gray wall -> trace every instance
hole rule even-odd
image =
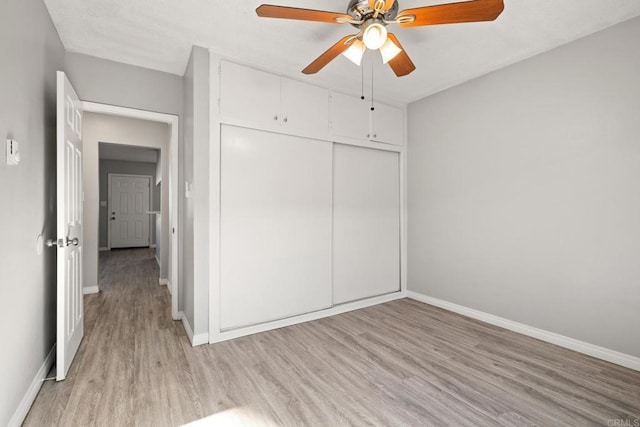
[[[0,159],[0,199],[2,203],[0,214],[3,242],[0,248],[0,301],[5,303],[0,315],[0,336],[4,350],[0,352],[0,365],[4,368],[0,385],[0,426],[8,424],[55,341],[55,293],[56,287],[55,250],[45,248],[40,256],[36,251],[36,236],[41,233],[45,239],[56,237],[56,173],[55,158],[56,136],[56,71],[64,68],[64,49],[41,0],[2,0],[0,4],[2,23],[0,27],[0,51],[3,55],[0,70],[0,142],[3,150]],[[19,140],[22,160],[18,166],[6,166],[4,153],[6,137]]]
[[[65,58],[65,70],[78,94],[82,100],[176,115],[180,117],[179,148],[178,152],[179,162],[183,162],[183,93],[183,77],[94,57],[80,54],[67,52]],[[178,248],[178,300],[179,310],[183,310],[182,285],[183,270],[182,263],[183,256],[182,252],[183,238],[179,235]],[[180,229],[184,228],[183,221],[183,205],[180,201],[184,199],[184,180],[181,169],[178,173],[178,220],[180,224]]]
[[[118,174],[145,175],[152,176],[151,186],[152,194],[152,203],[149,210],[160,211],[160,186],[155,185],[156,179],[157,163],[123,161],[119,160],[100,160],[99,164],[100,188],[100,201],[104,201],[108,202],[108,177],[109,173]],[[99,247],[103,248],[108,246],[108,206],[100,206],[99,215]],[[150,217],[150,243],[155,245],[156,239],[155,214]]]
[[[184,78],[184,177],[185,181],[193,184],[193,194],[191,198],[185,198],[184,235],[184,250],[183,254],[184,264],[184,313],[195,335],[208,333],[209,256],[209,177],[208,173],[209,157],[209,51],[203,48],[194,46]]]
[[[409,105],[408,197],[409,215],[408,288],[417,292],[639,357],[640,293],[640,111],[640,17]]]
[[[182,115],[183,82],[180,76],[116,62],[81,54],[67,52],[65,59],[65,69],[81,100],[178,115]]]

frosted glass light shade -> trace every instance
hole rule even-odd
[[[367,27],[364,31],[363,36],[363,41],[367,48],[374,50],[378,49],[384,44],[387,39],[387,30],[382,24],[378,23],[373,23]]]
[[[361,61],[364,54],[366,48],[363,42],[356,38],[349,47],[348,49],[343,52],[343,55],[355,64],[359,66],[361,65]]]
[[[387,63],[396,56],[403,50],[397,46],[391,39],[387,38],[386,42],[379,48],[384,64]]]

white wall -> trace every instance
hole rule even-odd
[[[208,340],[209,290],[209,87],[209,50],[194,46],[184,78],[184,180],[192,185],[193,190],[191,198],[184,198],[184,244],[183,248],[184,276],[184,314],[195,336],[200,336],[196,341]]]
[[[0,159],[0,222],[2,226],[2,244],[0,248],[0,300],[5,304],[0,316],[0,340],[4,348],[0,355],[0,364],[3,368],[0,384],[0,425],[7,426],[14,413],[19,418],[13,420],[19,423],[29,406],[18,408],[30,385],[40,385],[36,375],[55,342],[56,249],[44,248],[40,256],[36,251],[36,236],[41,233],[45,240],[56,236],[56,71],[63,69],[64,51],[61,42],[41,0],[2,0],[0,4],[2,23],[0,27],[0,50],[2,57],[0,68],[0,141],[2,152]],[[14,138],[20,143],[21,163],[17,166],[6,166],[4,152],[6,138]]]
[[[170,134],[168,124],[101,114],[85,113],[83,124],[83,178],[85,198],[84,203],[84,252],[83,269],[84,287],[98,287],[99,212],[100,208],[99,175],[99,142],[132,145],[167,150],[169,143]],[[169,226],[168,215],[162,215],[162,247],[168,247]],[[161,210],[168,213],[169,205],[168,186],[163,186],[161,197]],[[168,258],[167,254],[162,254],[160,278],[168,278]],[[161,167],[166,177],[169,172],[168,162],[163,161]],[[168,157],[162,156],[163,160]]]
[[[639,356],[640,295],[640,59],[640,17],[409,105],[409,171],[408,184],[409,210],[408,289],[634,356]]]

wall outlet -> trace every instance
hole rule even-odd
[[[7,139],[6,144],[6,161],[7,165],[14,166],[18,165],[20,161],[19,144],[18,142],[12,139]]]

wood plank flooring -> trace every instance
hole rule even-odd
[[[45,382],[24,424],[28,426],[176,426],[200,420],[193,425],[220,426],[236,425],[247,426],[561,426],[640,426],[640,373],[411,300],[401,300],[328,318],[208,346],[191,347],[180,323],[170,320],[170,300],[166,287],[158,285],[158,270],[151,251],[137,249],[100,254],[100,294],[85,296],[85,337],[67,380],[61,383]]]

